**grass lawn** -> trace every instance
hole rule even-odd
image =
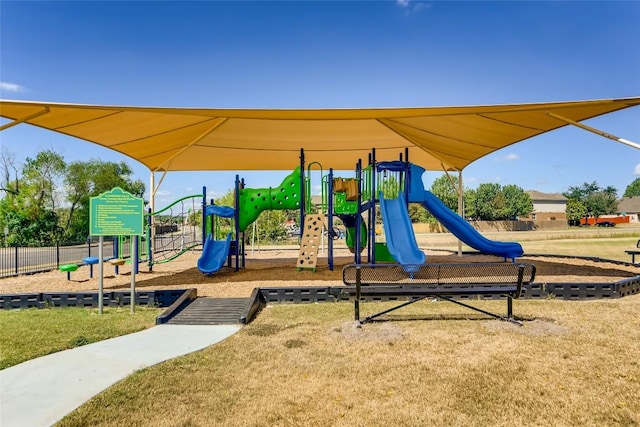
[[[530,320],[523,327],[500,321],[477,317],[461,308],[445,302],[422,302],[398,312],[396,320],[363,325],[360,329],[353,323],[353,306],[348,303],[281,305],[266,308],[257,319],[228,340],[199,352],[138,372],[91,400],[59,423],[63,426],[113,426],[130,425],[191,426],[425,426],[429,425],[490,426],[631,426],[640,424],[640,295],[616,300],[580,301],[542,300],[517,300],[514,313]],[[482,301],[479,306],[491,310],[503,311],[504,301]],[[384,303],[364,303],[363,310],[377,311]]]
[[[134,314],[130,313],[129,306],[121,308],[105,308],[102,315],[98,315],[98,309],[72,308],[10,310],[0,310],[0,370],[43,355],[142,330],[155,325],[155,318],[163,311],[161,309],[138,306]]]
[[[238,333],[213,347],[142,370],[105,391],[59,422],[63,426],[219,426],[516,426],[640,426],[640,294],[616,300],[577,301],[547,300],[515,300],[514,314],[526,320],[523,327],[491,319],[446,302],[423,301],[393,313],[389,320],[356,327],[351,303],[287,304],[269,306]],[[161,310],[139,307],[133,317],[127,308],[105,310],[104,317],[89,309],[67,309],[0,311],[0,367],[5,367],[48,353],[150,327]],[[583,255],[629,261],[623,250],[634,247],[639,235],[563,236],[559,239],[543,237],[521,240],[526,252]],[[505,312],[505,301],[478,301],[473,304],[491,312]],[[360,306],[362,318],[387,307],[389,303],[365,303]],[[509,237],[496,240],[519,241]]]
[[[625,228],[621,227],[614,231],[597,228],[560,230],[553,232],[515,232],[483,233],[484,236],[492,240],[520,242],[526,254],[549,254],[594,257],[629,262],[632,258],[624,250],[635,249],[640,236],[640,228]],[[425,234],[416,236],[420,247],[457,251],[457,240],[451,234]],[[475,250],[463,244],[463,251],[473,251]]]

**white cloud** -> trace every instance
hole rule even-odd
[[[424,3],[417,3],[413,8],[412,13],[416,13],[424,9],[428,9],[430,6]]]
[[[634,175],[639,176],[640,176],[640,164],[639,164],[635,166],[634,171]]]
[[[26,88],[20,85],[14,83],[6,82],[2,81],[1,83],[0,81],[0,91],[10,92],[14,93],[18,93],[25,92]]]
[[[401,7],[406,9],[406,15],[416,13],[424,9],[426,9],[430,7],[430,5],[420,2],[411,4],[412,0],[396,0],[396,4]]]
[[[515,161],[520,159],[520,156],[516,154],[512,153],[513,154],[508,154],[502,157],[499,157],[495,159],[496,162],[511,161]]]

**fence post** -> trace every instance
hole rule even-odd
[[[15,275],[18,275],[19,268],[18,261],[18,244],[17,242],[13,245],[15,249],[14,254],[14,261],[15,271]]]
[[[59,241],[56,241],[56,268],[57,270],[60,266],[60,250]]]

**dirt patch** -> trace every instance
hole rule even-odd
[[[381,343],[391,343],[399,341],[405,336],[404,331],[398,326],[392,323],[372,324],[361,325],[360,322],[352,321],[342,323],[339,327],[334,328],[330,333],[334,336],[339,337],[348,341],[363,341]]]

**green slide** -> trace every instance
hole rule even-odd
[[[353,252],[355,251],[356,225],[356,215],[338,215],[345,225],[346,231],[345,241],[349,249]],[[360,247],[361,251],[366,247],[367,243],[368,236],[367,229],[365,222],[363,218],[361,218],[360,239],[361,243]]]

